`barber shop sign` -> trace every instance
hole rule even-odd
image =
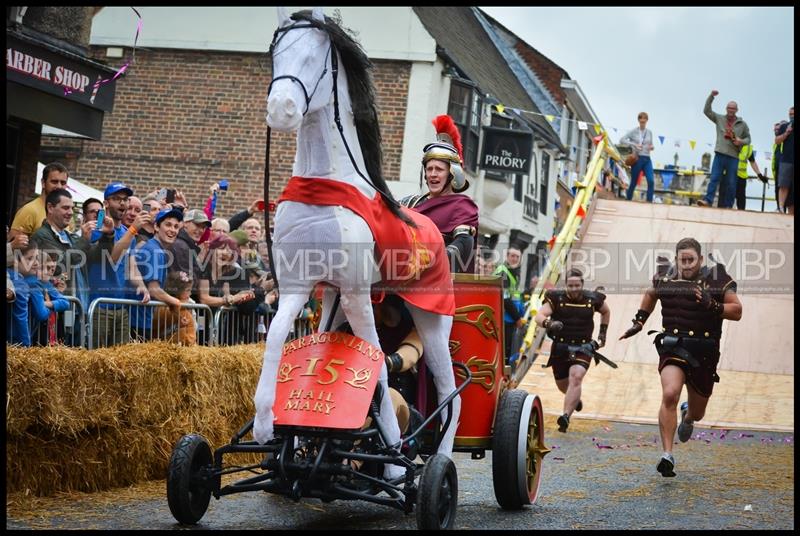
[[[533,137],[532,133],[528,132],[490,127],[483,127],[484,137],[483,151],[481,159],[481,167],[485,170],[524,174],[529,174]]]

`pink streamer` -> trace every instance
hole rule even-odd
[[[99,76],[93,87],[92,95],[89,102],[93,104],[100,86],[116,79],[126,71],[129,65],[133,63],[135,59],[135,53],[139,36],[142,26],[142,19],[140,13],[135,8],[131,7],[131,8],[136,14],[139,19],[137,27],[132,55],[130,62],[125,63],[110,79],[103,79]],[[69,95],[73,91],[66,87],[64,89],[64,96]]]

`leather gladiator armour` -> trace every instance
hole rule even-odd
[[[663,331],[657,334],[654,341],[659,357],[659,372],[667,365],[677,365],[685,371],[687,383],[705,398],[711,396],[714,383],[720,382],[720,378],[716,371],[720,356],[719,347],[723,320],[719,311],[706,308],[697,300],[694,289],[699,288],[705,291],[719,304],[723,303],[725,291],[730,290],[736,291],[736,283],[720,263],[711,268],[703,267],[698,275],[692,280],[680,279],[674,266],[666,264],[660,266],[652,281],[657,297],[661,302],[663,322]]]
[[[729,289],[736,290],[736,283],[721,264],[717,264],[712,268],[703,267],[697,277],[692,280],[679,279],[674,266],[661,266],[653,279],[653,284],[657,297],[661,302],[663,322],[662,327],[666,335],[680,334],[698,338],[714,339],[718,344],[721,336],[722,317],[705,308],[696,300],[695,287],[707,291],[717,302],[722,303],[724,294]]]
[[[594,329],[594,313],[599,311],[607,297],[602,292],[582,290],[579,299],[575,300],[568,299],[566,290],[561,289],[555,290],[546,291],[545,302],[549,304],[553,312],[550,318],[563,322],[564,326],[561,330],[553,335],[547,334],[557,343],[581,344],[591,342]]]

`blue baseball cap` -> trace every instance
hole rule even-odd
[[[174,217],[179,221],[183,221],[183,211],[176,208],[168,208],[162,210],[158,212],[155,219],[155,223],[160,224],[165,218],[170,217]]]
[[[133,196],[133,190],[128,187],[120,182],[113,182],[108,185],[105,189],[104,194],[104,199],[107,199],[111,196],[119,192],[125,192],[129,196]]]

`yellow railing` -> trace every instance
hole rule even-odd
[[[596,146],[583,180],[575,183],[577,190],[571,209],[559,234],[552,245],[548,261],[536,287],[531,294],[524,315],[528,327],[519,350],[519,356],[512,379],[513,386],[519,384],[531,366],[545,336],[545,330],[539,328],[533,319],[542,304],[547,283],[554,284],[558,281],[563,267],[563,263],[576,239],[577,232],[589,209],[598,180],[604,166],[603,156],[607,155],[621,164],[622,158],[614,147],[608,143],[607,134],[603,133],[596,138]]]

